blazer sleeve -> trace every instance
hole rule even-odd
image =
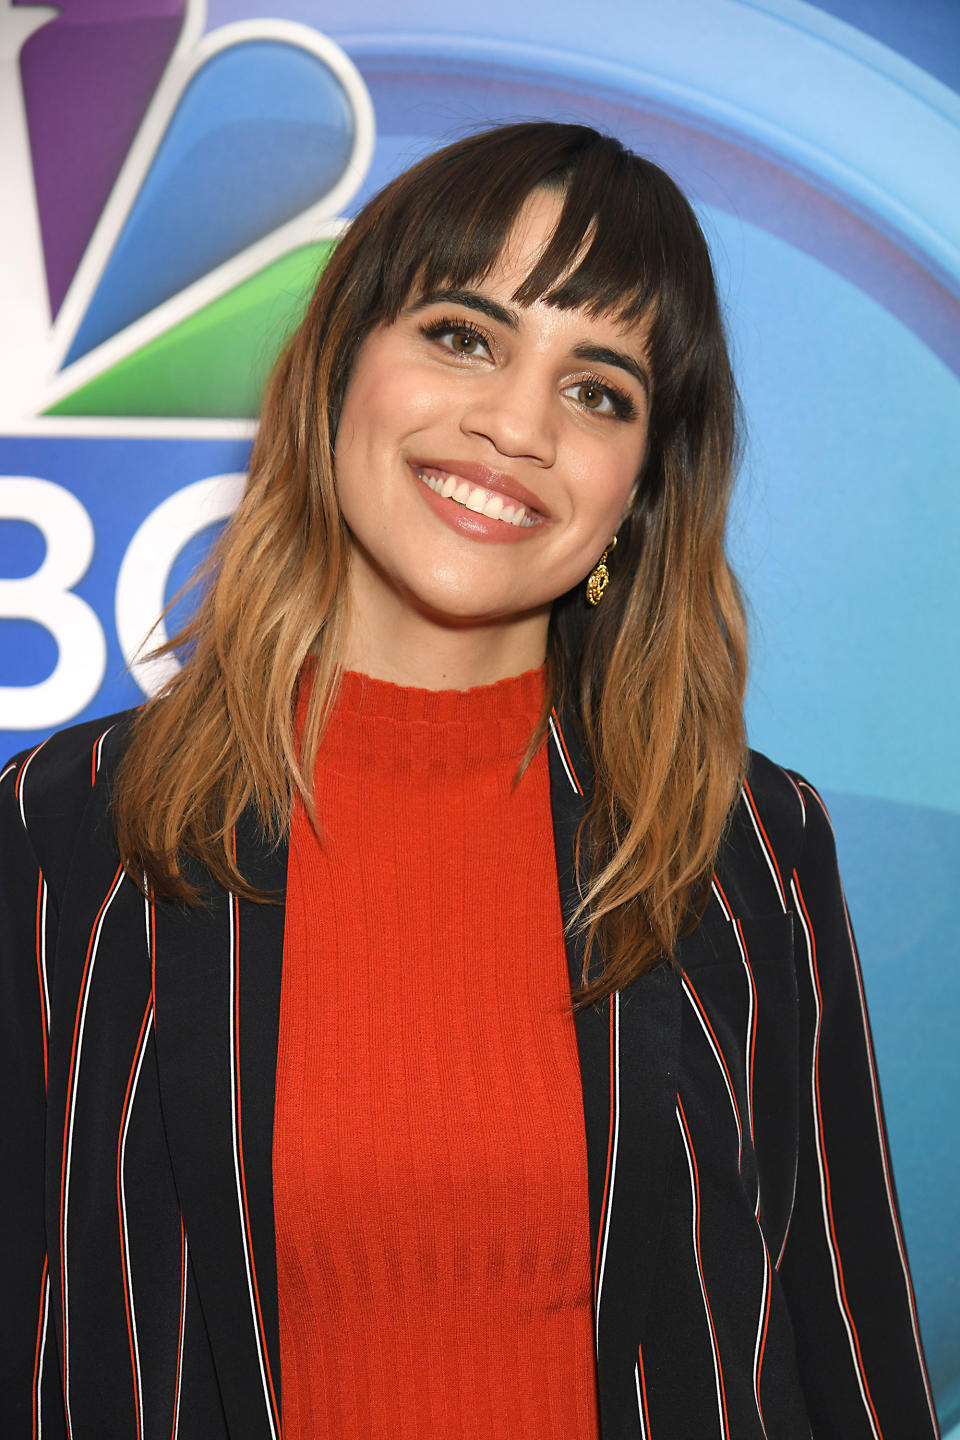
[[[804,833],[797,863],[789,879],[795,918],[800,1032],[799,1150],[795,1203],[779,1274],[795,1330],[796,1349],[814,1440],[922,1440],[939,1434],[922,1351],[916,1308],[895,1192],[860,966],[837,867],[832,827],[820,796],[802,777],[795,777],[804,803]]]
[[[25,755],[4,768],[0,782],[0,1098],[0,1172],[4,1176],[0,1249],[3,1303],[0,1307],[0,1434],[13,1440],[37,1434],[42,1389],[43,1434],[63,1433],[55,1423],[59,1387],[55,1325],[50,1309],[50,1282],[44,1222],[44,1155],[49,1004],[58,915],[56,902],[34,848],[23,803],[23,788],[33,755]]]

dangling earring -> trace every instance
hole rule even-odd
[[[610,573],[606,563],[608,553],[617,545],[617,539],[615,535],[601,556],[595,567],[586,579],[586,598],[592,606],[598,605],[610,580]]]

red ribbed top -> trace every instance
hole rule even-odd
[[[597,1440],[586,1166],[582,1098],[553,849],[547,758],[542,748],[516,787],[513,779],[541,705],[544,675],[539,671],[466,692],[410,690],[348,673],[318,758],[316,786],[325,839],[319,843],[299,810],[291,832],[277,1078],[274,1163],[284,1440],[557,1440]]]

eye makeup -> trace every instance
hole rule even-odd
[[[572,381],[564,390],[581,389],[596,390],[609,399],[611,408],[608,413],[578,400],[585,410],[601,415],[607,414],[612,418],[627,422],[636,419],[638,412],[637,407],[630,395],[597,374],[589,373]],[[422,335],[429,340],[441,340],[446,336],[459,334],[470,337],[489,352],[492,345],[490,336],[473,320],[442,315],[436,319],[421,323],[418,327]],[[447,347],[452,354],[469,358],[477,353],[476,349],[459,349],[451,345]]]

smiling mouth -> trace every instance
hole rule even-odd
[[[416,467],[415,474],[427,487],[442,498],[451,500],[467,509],[491,519],[520,528],[530,528],[538,523],[523,504],[516,501],[506,500],[503,495],[436,468]]]

